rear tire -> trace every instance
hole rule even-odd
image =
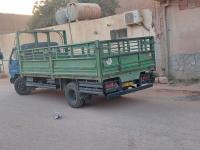
[[[14,85],[15,91],[20,95],[27,95],[31,94],[31,88],[26,86],[26,82],[24,78],[19,77],[15,80]]]
[[[79,108],[83,106],[84,104],[84,100],[82,99],[78,90],[78,87],[76,83],[75,82],[71,82],[65,86],[65,96],[67,100],[69,105],[73,108]]]

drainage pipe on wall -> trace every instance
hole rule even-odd
[[[168,30],[169,32],[168,27],[168,23],[167,8],[168,8],[170,4],[170,0],[167,0],[165,4],[163,6],[163,12],[164,28],[164,39],[165,55],[165,73],[168,78],[169,76],[169,57],[170,49],[169,51],[170,46],[169,43],[170,45],[169,41],[170,43],[169,37]]]

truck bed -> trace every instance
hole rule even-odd
[[[25,49],[18,48],[20,70],[21,74],[25,76],[37,77],[56,78],[64,78],[90,80],[96,80],[99,82],[112,78],[119,77],[123,82],[139,78],[141,72],[148,71],[155,66],[155,61],[154,38],[152,37],[144,37],[140,38],[133,38],[116,40],[100,41],[96,41],[87,43],[63,46],[51,46],[43,48]]]

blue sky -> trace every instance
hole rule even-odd
[[[32,10],[34,3],[37,0],[0,0],[0,13],[9,13],[20,14],[24,14],[31,15],[32,14]]]

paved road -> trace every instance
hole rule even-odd
[[[157,91],[152,89],[141,92],[110,101],[106,101],[103,97],[96,97],[92,104],[81,109],[71,109],[66,103],[63,93],[52,91],[43,90],[36,92],[32,95],[28,96],[18,96],[7,80],[0,80],[0,150],[198,150],[200,147],[200,95],[189,93],[173,92]],[[54,120],[54,111],[60,112],[64,117],[60,120]]]

